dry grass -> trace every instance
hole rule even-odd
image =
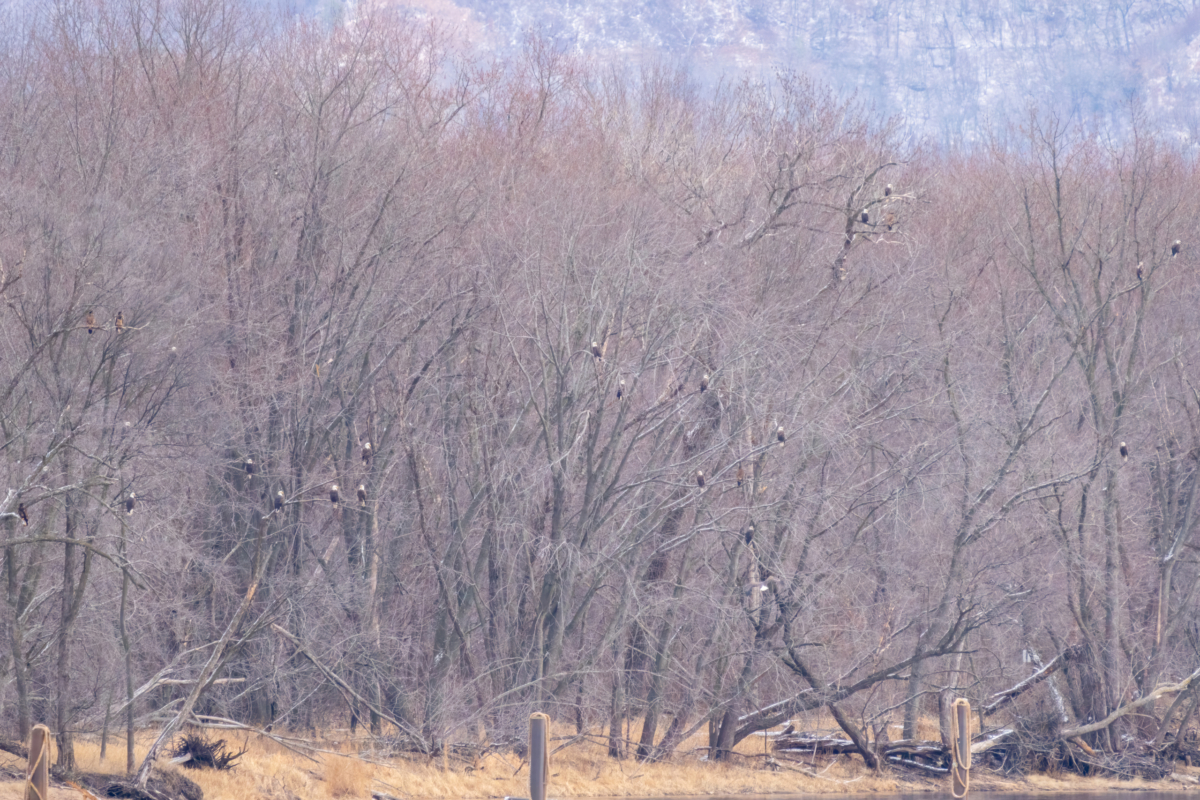
[[[528,767],[514,756],[493,754],[468,763],[461,760],[389,759],[372,757],[371,742],[324,741],[322,748],[333,751],[309,760],[268,739],[250,735],[245,741],[249,750],[233,771],[187,770],[183,773],[201,785],[208,800],[369,800],[372,789],[408,800],[452,798],[483,798],[528,795]],[[766,757],[763,737],[752,737],[737,748],[738,754],[730,763],[716,764],[703,760],[703,734],[685,743],[669,763],[649,764],[609,759],[602,744],[577,742],[551,757],[550,796],[557,798],[590,797],[663,797],[687,795],[887,793],[946,790],[943,781],[923,780],[895,770],[876,776],[856,757],[806,759],[800,764]],[[1198,790],[1200,786],[1175,783],[1119,782],[1111,778],[1067,778],[1036,776],[1017,782],[978,773],[971,780],[975,789],[1040,792],[1136,790],[1141,789]],[[99,743],[84,741],[77,745],[77,760],[84,771],[118,773],[124,770],[123,741],[111,741],[107,759],[99,761]],[[0,800],[19,800],[23,797],[19,781],[0,782]],[[74,790],[58,788],[51,792],[52,800],[78,800],[82,795]],[[1,754],[0,765],[23,768],[16,758]],[[140,759],[150,742],[149,737],[134,749]],[[244,737],[225,736],[241,747]],[[799,725],[810,730],[817,725]]]

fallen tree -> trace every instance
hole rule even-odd
[[[1200,762],[1196,738],[1184,730],[1169,739],[1166,746],[1156,745],[1154,741],[1134,742],[1116,752],[1097,750],[1082,739],[1084,735],[1105,728],[1124,716],[1154,704],[1159,698],[1188,691],[1200,678],[1199,668],[1181,681],[1164,685],[1114,710],[1103,719],[1082,725],[1063,727],[1058,717],[987,730],[974,737],[970,752],[983,757],[979,763],[989,767],[1022,772],[1053,768],[1070,770],[1083,774],[1101,772],[1127,778],[1137,776],[1157,780],[1171,773],[1175,761]],[[948,772],[951,762],[950,749],[941,742],[908,739],[889,741],[884,736],[873,743],[824,733],[788,732],[772,736],[772,749],[780,754],[833,756],[869,752],[866,762],[873,767],[878,760],[927,773],[942,774]],[[986,716],[1046,679],[1071,659],[1072,651],[1066,651],[1008,690],[992,694],[980,712]]]

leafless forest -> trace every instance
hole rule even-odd
[[[9,739],[45,720],[57,734],[61,767],[73,765],[72,737],[196,720],[298,731],[353,725],[430,754],[453,742],[514,741],[532,709],[606,742],[613,757],[663,758],[703,730],[717,759],[748,735],[812,711],[832,715],[855,742],[890,721],[910,736],[948,690],[982,704],[1056,659],[1063,668],[987,720],[1067,731],[1103,752],[1171,740],[1197,706],[1200,529],[1200,193],[1196,162],[1132,117],[1130,137],[1113,142],[1036,113],[965,154],[934,149],[798,75],[702,90],[675,66],[614,69],[535,40],[501,63],[471,53],[450,33],[380,11],[335,28],[258,14],[233,0],[66,0],[38,14],[7,19],[0,51],[0,401],[4,589],[0,716]]]

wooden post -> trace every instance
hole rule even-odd
[[[25,796],[25,800],[49,800],[48,773],[50,754],[49,744],[51,735],[49,730],[44,724],[38,724],[31,730]]]
[[[547,786],[549,749],[548,751],[550,718],[544,713],[539,712],[531,714],[529,722],[530,795],[530,800],[546,800]]]
[[[970,730],[971,722],[969,701],[963,698],[959,698],[953,702],[951,718],[952,724],[951,751],[952,755],[952,796],[958,800],[966,798],[969,788],[969,772],[971,765],[971,739]]]

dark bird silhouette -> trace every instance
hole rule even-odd
[[[127,515],[132,515],[136,504],[135,500],[136,496],[134,492],[130,492],[125,501],[125,510]]]
[[[274,500],[274,510],[278,511],[282,509],[284,503],[285,495],[283,490],[279,490],[276,494]]]
[[[893,187],[890,183],[885,186],[884,196],[887,197],[891,195],[893,191]]]
[[[1172,257],[1177,256],[1181,249],[1181,240],[1177,239],[1173,243],[1171,247],[1171,253]]]
[[[255,466],[252,458],[246,458],[244,466],[245,471],[250,478],[253,478],[255,471]]]
[[[860,219],[863,224],[867,224],[869,220],[869,215],[867,209],[862,209]]]
[[[332,485],[330,491],[330,500],[332,504],[337,505],[339,501],[339,488],[336,483]]]
[[[779,425],[777,429],[776,434],[776,438],[779,443],[782,444],[786,441],[786,436],[783,425]]]
[[[363,445],[361,451],[361,459],[364,464],[368,464],[372,454],[372,444],[367,440]]]
[[[890,211],[886,213],[884,220],[887,231],[891,232],[894,228],[896,220],[896,217],[894,213]]]
[[[1123,461],[1128,461],[1129,451],[1126,442],[1122,441],[1119,446],[1119,452],[1122,457]]]
[[[625,379],[620,379],[618,387],[616,391],[616,396],[618,400],[621,400],[624,394],[625,386]]]
[[[86,315],[86,324],[88,329],[88,333],[93,335],[95,324],[95,316],[93,311],[89,310]]]
[[[365,507],[367,503],[367,496],[365,486],[365,484],[360,484],[357,489],[357,498],[360,504],[360,506]]]
[[[602,350],[600,346],[597,341],[592,341],[591,346],[591,351],[596,360],[600,360],[603,354]]]
[[[739,464],[737,469],[736,476],[736,483],[739,488],[743,485],[745,475],[743,466]]]
[[[29,522],[29,518],[25,507],[22,501],[18,505],[18,514],[24,526],[28,526]]]
[[[117,333],[119,334],[123,332],[125,326],[122,311],[118,311],[115,321],[115,328]]]
[[[702,377],[700,381],[700,386],[699,391],[702,393],[706,391],[709,385],[710,377],[706,372]]]
[[[750,523],[746,530],[744,534],[744,540],[747,545],[751,544],[755,531],[755,527],[753,523]]]
[[[703,490],[705,486],[705,480],[704,475],[702,471],[697,471],[696,476],[697,485]]]
[[[1143,277],[1143,262],[1139,262],[1136,268],[1136,276],[1138,281],[1142,283]]]

